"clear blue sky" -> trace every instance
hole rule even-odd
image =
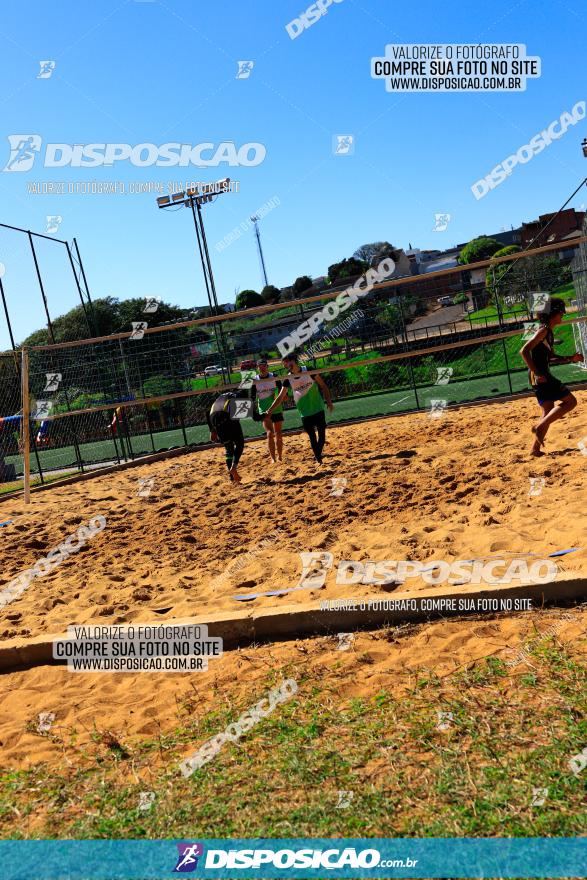
[[[39,157],[31,172],[0,173],[0,221],[44,233],[47,215],[62,215],[58,237],[79,242],[93,296],[156,296],[185,307],[206,303],[190,213],[158,211],[154,195],[33,195],[26,192],[29,182],[121,181],[125,183],[190,179],[214,180],[227,176],[240,181],[241,193],[224,195],[203,209],[220,302],[233,301],[235,288],[262,288],[255,241],[250,230],[220,254],[213,245],[273,196],[281,202],[261,223],[269,281],[281,288],[302,274],[317,275],[367,241],[388,240],[399,247],[444,248],[557,209],[587,173],[579,142],[587,135],[587,123],[583,120],[478,202],[469,187],[576,102],[587,99],[584,65],[585,7],[576,0],[538,4],[529,0],[457,3],[348,0],[329,6],[327,14],[293,41],[284,26],[305,9],[305,0],[205,3],[192,0],[70,2],[33,2],[5,6],[0,27],[2,77],[0,151],[1,168],[9,160],[9,134],[40,134],[43,144],[261,142],[267,150],[263,164],[249,168],[136,168],[126,162],[100,168],[43,168]],[[542,78],[528,80],[525,93],[393,94],[370,76],[370,58],[383,55],[386,43],[479,43],[526,43],[528,54],[542,57]],[[0,260],[7,266],[4,281],[18,340],[45,323],[26,244],[5,233],[0,236]],[[76,304],[72,283],[48,242],[42,249],[51,312],[54,317]],[[331,141],[335,134],[354,134],[354,156],[334,156]],[[432,233],[436,212],[449,212],[453,218],[446,232]],[[238,60],[255,61],[249,79],[236,79]],[[51,78],[37,79],[40,60],[56,61]],[[3,317],[0,313],[0,347],[9,345]],[[573,202],[578,209],[587,199],[584,190]]]

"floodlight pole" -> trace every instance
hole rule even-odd
[[[228,191],[229,177],[215,184],[204,186],[201,191],[195,187],[174,194],[170,197],[166,196],[156,199],[159,209],[183,205],[191,208],[196,234],[208,300],[213,316],[217,316],[219,312],[219,307],[201,209],[202,202],[210,201],[214,196]],[[231,365],[221,324],[214,323],[214,332],[223,380],[230,384]],[[222,189],[218,190],[218,185],[222,185]]]
[[[196,196],[190,195],[189,200],[195,227],[198,245],[208,300],[212,313],[218,314],[219,308],[214,281],[203,221],[200,203]],[[223,380],[230,385],[230,365],[226,349],[226,343],[221,325],[214,323],[214,332],[221,365]]]
[[[262,276],[264,282],[264,286],[267,287],[268,285],[268,280],[266,270],[265,262],[261,244],[260,233],[258,222],[258,218],[255,214],[250,218],[254,224],[255,234],[257,241],[258,252],[260,261]]]

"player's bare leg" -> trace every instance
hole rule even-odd
[[[276,452],[275,439],[274,426],[270,417],[264,419],[263,424],[266,431],[267,439],[268,451],[273,463],[275,463],[276,459]]]

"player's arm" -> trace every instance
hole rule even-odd
[[[281,387],[277,396],[271,405],[268,409],[265,414],[266,416],[271,414],[280,404],[284,402],[287,397],[290,385],[289,380],[285,379],[283,383],[277,382],[276,387],[282,386]]]
[[[584,361],[584,356],[580,353],[576,352],[572,355],[568,356],[556,356],[552,358],[550,362],[554,365],[561,365],[565,364],[578,363]]]
[[[210,413],[207,409],[206,414],[206,418],[208,425],[210,433],[210,437],[211,441],[215,442],[218,440],[218,436],[212,424],[211,419]]]
[[[541,326],[536,332],[533,337],[524,344],[520,350],[520,354],[531,372],[533,373],[538,382],[546,381],[547,377],[539,373],[537,368],[532,358],[532,351],[538,344],[544,340],[548,332],[548,328],[545,326]]]
[[[331,395],[328,387],[320,375],[316,374],[313,377],[320,389],[323,397],[328,407],[329,411],[333,411],[334,407],[332,403]]]

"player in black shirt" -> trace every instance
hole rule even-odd
[[[554,339],[553,328],[562,322],[566,307],[562,299],[551,297],[539,318],[541,326],[530,340],[525,343],[520,352],[529,369],[530,382],[543,413],[542,419],[532,428],[535,438],[531,451],[532,456],[540,456],[544,454],[541,450],[547,432],[551,424],[575,408],[577,404],[576,398],[571,392],[550,370],[550,365],[576,363],[583,361],[583,355],[578,353],[565,357],[557,357],[554,352]]]
[[[231,481],[237,483],[242,482],[237,467],[244,448],[244,437],[241,424],[241,419],[237,417],[235,407],[245,402],[249,396],[248,390],[240,389],[235,392],[225,392],[219,395],[206,415],[212,441],[219,441],[225,445],[226,463]],[[251,406],[251,418],[258,419]]]

